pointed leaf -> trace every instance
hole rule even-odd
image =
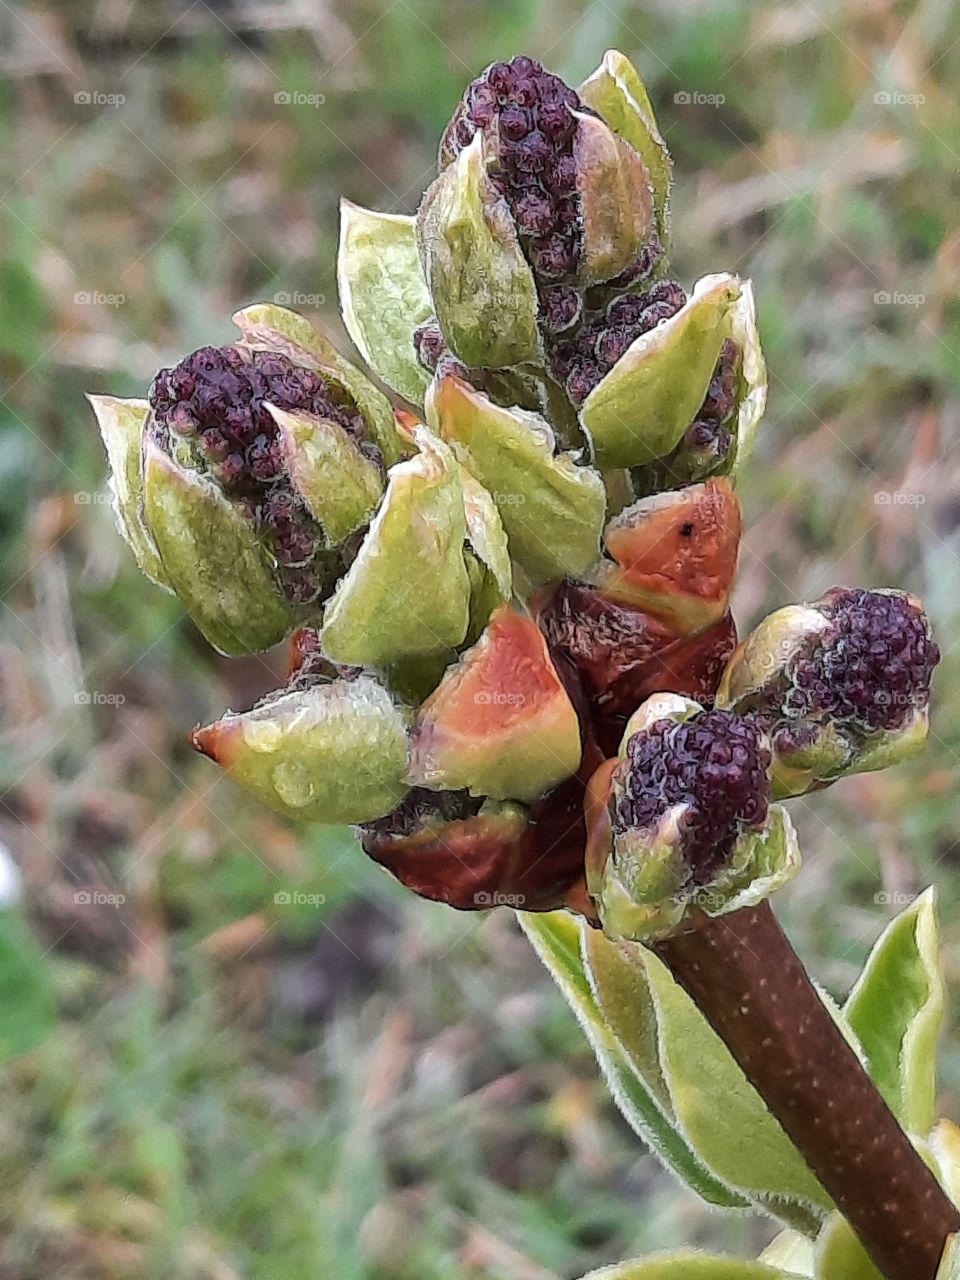
[[[454,354],[468,366],[498,369],[542,359],[538,325],[538,301],[533,274],[522,252],[507,202],[493,190],[487,175],[483,133],[478,133],[472,143],[443,171],[426,192],[417,217],[417,237],[423,269],[443,337]]]
[[[747,1080],[718,1035],[713,1031],[689,996],[677,984],[661,961],[652,952],[643,956],[660,1028],[660,1061],[681,1130],[704,1163],[727,1184],[752,1197],[779,1198],[817,1209],[831,1209],[831,1202],[815,1177]]]
[[[288,411],[267,403],[267,408],[277,423],[281,445],[291,479],[313,517],[322,525],[330,546],[338,545],[371,518],[385,488],[379,467],[363,455],[347,431],[337,422]]]
[[[673,316],[637,338],[612,369],[591,391],[581,408],[581,421],[591,440],[595,462],[603,469],[644,465],[671,452],[694,419],[709,386],[723,342],[729,330],[728,313],[740,294],[740,282],[734,275],[718,274],[700,279],[686,304]]]
[[[944,992],[940,958],[935,888],[931,887],[889,924],[877,942],[845,1006],[845,1016],[859,1038],[867,1058],[868,1070],[887,1102],[909,1132],[925,1136],[934,1124],[936,1093],[936,1048],[944,1013]]]
[[[416,359],[412,332],[432,315],[433,308],[420,263],[413,217],[375,212],[342,199],[341,204],[341,228],[338,261],[338,282],[343,319],[347,330],[366,363],[392,388],[416,405],[421,406],[430,377]]]
[[[402,778],[407,764],[408,715],[372,676],[362,675],[352,680],[339,680],[288,692],[245,713],[228,713],[216,722],[193,732],[194,746],[222,766],[238,784],[286,817],[329,824],[356,823],[374,820],[389,812],[408,792]]]
[[[580,197],[582,232],[582,255],[577,271],[577,283],[586,284],[610,280],[634,263],[648,240],[653,224],[652,198],[649,173],[639,154],[601,119],[586,113],[572,112],[578,123],[573,145],[577,171],[577,189]]]
[[[285,354],[295,361],[321,369],[334,377],[349,393],[366,420],[372,438],[380,448],[387,466],[393,465],[403,454],[390,401],[370,380],[340,354],[329,340],[299,314],[274,304],[259,303],[234,313],[233,321],[240,328],[244,341],[253,346],[266,346]]]
[[[577,464],[574,454],[555,452],[555,439],[549,425],[539,416],[523,410],[502,408],[461,380],[450,376],[434,382],[427,397],[427,417],[431,424],[454,449],[465,466],[493,497],[508,537],[511,556],[538,583],[568,575],[585,575],[597,562],[606,501],[603,481],[595,469]]]
[[[605,1022],[591,990],[581,955],[581,934],[589,926],[562,911],[542,914],[518,913],[519,922],[538,955],[550,972],[572,1009],[597,1058],[605,1081],[617,1106],[635,1132],[688,1185],[710,1203],[729,1208],[744,1208],[749,1203],[707,1172],[663,1110]]]

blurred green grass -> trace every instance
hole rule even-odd
[[[948,1],[539,3],[317,3],[308,17],[286,0],[133,6],[78,2],[1,11],[0,68],[0,836],[21,866],[32,942],[14,938],[29,974],[16,990],[40,1024],[55,994],[57,1022],[39,1046],[0,1070],[0,1277],[4,1280],[338,1276],[339,1280],[565,1280],[618,1257],[687,1240],[747,1252],[765,1238],[762,1224],[710,1216],[661,1172],[615,1116],[573,1022],[504,913],[478,921],[410,900],[356,855],[341,832],[294,836],[210,774],[183,740],[193,722],[254,699],[273,678],[260,660],[226,664],[207,651],[174,603],[139,576],[116,536],[103,497],[104,462],[82,392],[141,393],[154,369],[192,347],[229,337],[235,307],[284,292],[347,344],[337,318],[333,264],[339,194],[379,207],[412,212],[432,169],[436,139],[465,82],[491,59],[524,49],[575,81],[613,44],[634,58],[648,82],[677,165],[675,263],[682,280],[727,267],[754,276],[772,381],[770,412],[742,493],[749,525],[737,598],[742,627],[771,607],[846,580],[909,587],[928,600],[944,649],[931,747],[920,762],[795,805],[808,865],[780,905],[790,931],[820,979],[842,992],[898,899],[935,880],[942,891],[948,977],[960,981],[958,812],[960,544],[960,242],[958,238],[960,17]],[[960,1054],[951,1039],[943,1050],[945,1113],[960,1116]],[[284,103],[275,94],[324,95],[316,106]]]

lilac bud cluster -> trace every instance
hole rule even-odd
[[[225,495],[233,499],[256,525],[277,562],[280,584],[291,603],[307,604],[331,589],[336,557],[325,552],[323,533],[292,485],[284,462],[277,426],[266,407],[267,403],[334,421],[346,430],[366,455],[380,460],[379,450],[365,440],[366,422],[347,393],[317,371],[297,365],[283,354],[234,346],[204,347],[187,356],[175,367],[158,372],[148,394],[154,417],[153,437],[168,452],[187,453],[199,470],[216,481]]]
[[[746,831],[762,829],[769,809],[771,754],[758,721],[726,711],[708,711],[681,723],[665,717],[629,738],[625,759],[618,770],[619,796],[614,815],[615,833],[651,829],[673,806],[686,806],[680,821],[680,849],[692,887],[709,883],[728,860],[739,837]]]
[[[852,724],[867,732],[901,729],[916,712],[928,706],[932,673],[940,658],[940,650],[931,637],[922,608],[905,593],[836,588],[818,605],[831,621],[813,645],[793,658],[785,672],[790,685],[784,696],[782,711],[787,717],[801,719],[823,716]]]

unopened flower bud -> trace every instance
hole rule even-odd
[[[627,294],[613,301],[601,319],[586,329],[586,338],[560,347],[558,365],[554,356],[554,376],[563,377],[570,398],[580,406],[580,419],[590,439],[595,461],[603,468],[647,466],[675,451],[707,397],[725,339],[731,334],[731,312],[741,295],[741,282],[734,276],[723,274],[702,278],[688,299],[675,283],[663,282],[639,295]]]
[[[796,844],[789,820],[779,807],[770,805],[770,749],[760,722],[728,711],[705,711],[689,699],[666,693],[649,699],[628,723],[618,760],[600,768],[591,783],[588,810],[587,884],[608,935],[646,942],[668,935],[698,910],[712,917],[757,903],[790,878],[799,866]]]
[[[846,774],[880,768],[917,754],[926,738],[931,677],[940,656],[920,601],[898,591],[872,591],[837,587],[812,605],[788,606],[767,617],[734,653],[718,693],[717,704],[760,717],[767,729],[774,752],[774,784],[778,795],[795,795],[829,783]]]
[[[202,348],[155,376],[147,404],[94,397],[92,401],[112,463],[121,527],[146,572],[175,591],[207,638],[224,653],[242,653],[270,647],[290,631],[298,616],[328,596],[347,563],[343,540],[370,517],[382,492],[384,467],[400,454],[388,402],[355,370],[351,370],[301,318],[275,307],[253,308],[236,318],[248,340],[232,346]]]

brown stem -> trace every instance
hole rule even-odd
[[[657,953],[703,1013],[858,1236],[876,1266],[888,1280],[934,1280],[947,1236],[960,1229],[960,1218],[889,1109],[825,1007],[767,902],[717,918],[698,917],[694,927],[654,945]]]

